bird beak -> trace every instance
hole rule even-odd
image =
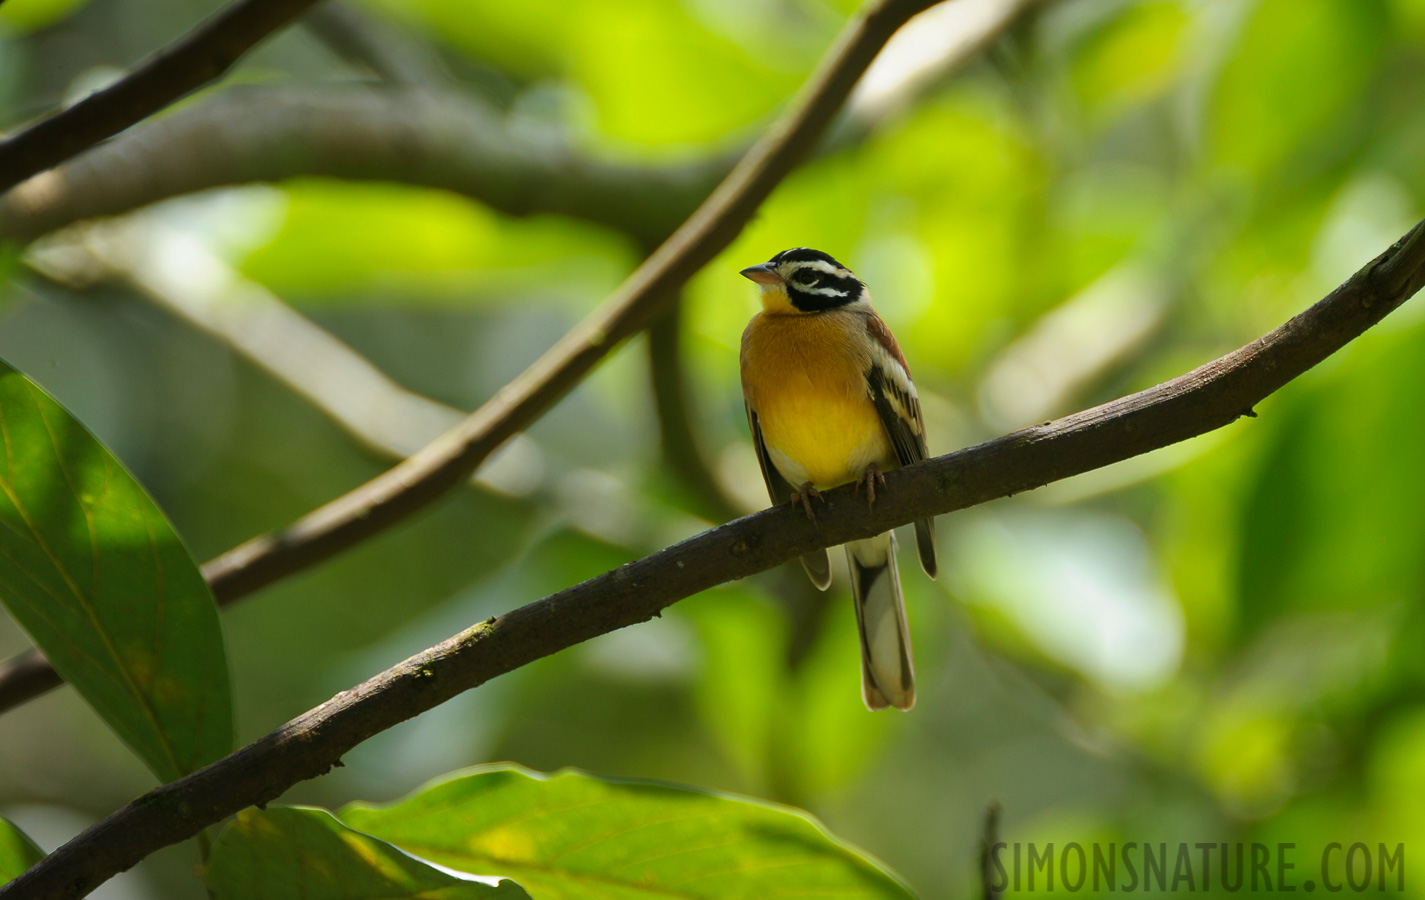
[[[782,279],[775,271],[770,262],[751,266],[740,271],[741,275],[755,282],[762,284],[772,284],[781,283]]]

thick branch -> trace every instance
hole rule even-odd
[[[221,76],[249,49],[310,7],[315,0],[238,0],[136,66],[120,81],[31,126],[0,143],[0,193],[148,117],[193,90]]]
[[[1095,408],[890,473],[883,501],[870,510],[851,484],[827,493],[816,524],[787,504],[743,518],[471,628],[339,695],[241,750],[189,776],[145,794],[74,839],[0,891],[0,898],[69,898],[81,896],[159,848],[184,839],[249,805],[272,801],[297,782],[323,774],[360,742],[490,679],[598,635],[650,619],[671,604],[715,585],[760,572],[818,548],[866,538],[912,521],[969,507],[1098,468],[1219,428],[1252,411],[1253,406],[1378,322],[1425,283],[1425,226],[1425,221],[1322,301],[1264,337],[1169,382]]]

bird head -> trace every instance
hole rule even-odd
[[[797,311],[805,313],[816,312],[849,305],[863,299],[866,294],[865,285],[848,269],[824,252],[807,248],[792,248],[779,253],[768,262],[743,269],[740,273],[761,286],[764,306],[769,309],[785,302]]]

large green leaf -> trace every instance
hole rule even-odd
[[[0,473],[0,599],[54,665],[135,752],[166,782],[206,764],[231,751],[233,724],[228,672],[216,607],[200,571],[158,508],[114,457],[73,417],[27,378],[0,361],[0,438],[5,453]]]
[[[250,808],[239,814],[214,847],[207,870],[208,887],[216,900],[277,900],[294,897],[303,900],[377,900],[412,897],[446,900],[528,900],[529,895],[512,881],[502,880],[496,884],[459,877],[418,861],[385,842],[346,828],[324,809],[274,808],[263,811]]]
[[[461,871],[513,877],[541,900],[680,898],[772,898],[789,894],[801,898],[904,898],[912,895],[896,876],[834,837],[808,815],[794,809],[664,784],[603,779],[567,769],[551,776],[506,764],[475,768],[429,786],[402,802],[386,807],[351,804],[337,813],[348,825],[391,842],[413,854]]]
[[[7,820],[0,818],[0,885],[8,883],[44,857],[43,851],[18,828]]]

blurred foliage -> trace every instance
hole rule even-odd
[[[791,570],[691,597],[651,624],[608,635],[496,681],[357,748],[335,774],[293,789],[288,801],[326,805],[398,797],[452,768],[501,760],[698,785],[800,805],[890,866],[925,897],[965,897],[984,807],[999,800],[1005,841],[1290,841],[1308,858],[1330,843],[1425,841],[1425,545],[1422,441],[1425,320],[1417,301],[1222,432],[943,520],[940,582],[903,567],[922,691],[911,715],[869,715],[860,705],[854,629],[843,586],[810,600]],[[748,510],[764,501],[738,392],[737,348],[755,293],[735,272],[791,245],[817,246],[848,262],[869,285],[916,373],[936,454],[1151,385],[1253,339],[1320,297],[1410,227],[1425,196],[1425,3],[1420,0],[1047,0],[973,64],[867,131],[850,129],[779,188],[740,238],[687,286],[682,341],[695,437],[724,492]],[[507,464],[519,489],[464,489],[429,514],[223,614],[243,742],[456,630],[706,528],[678,467],[662,458],[642,338],[634,340],[534,426]],[[145,212],[199,236],[243,273],[315,319],[409,389],[466,409],[479,405],[597,303],[637,264],[636,242],[598,226],[546,216],[512,219],[469,198],[428,188],[309,179],[179,199]],[[5,248],[0,353],[75,412],[148,488],[200,559],[289,520],[371,477],[387,464],[222,342],[169,317],[128,285],[66,286],[18,264]],[[466,89],[499,107],[511,128],[575,153],[635,163],[698,160],[744,144],[802,81],[852,6],[839,0],[624,0],[611,4],[369,0],[366,12],[418,41]],[[50,848],[152,783],[70,691],[57,692],[6,715],[0,734],[0,811]],[[0,12],[0,122],[8,128],[101,80],[212,8],[192,0],[144,5],[7,0]],[[270,83],[367,79],[298,28],[245,59],[233,77]],[[202,896],[187,853],[158,856],[115,883],[130,896]],[[0,654],[29,645],[17,626],[0,621]]]

